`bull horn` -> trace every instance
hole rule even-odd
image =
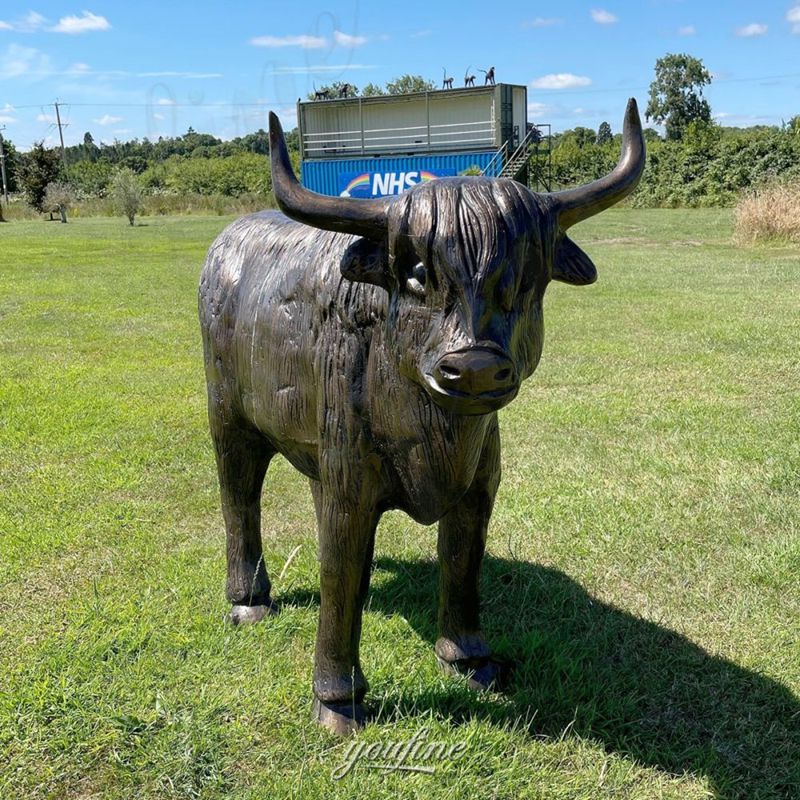
[[[604,210],[625,198],[634,191],[642,175],[645,165],[645,144],[636,100],[632,98],[628,101],[623,128],[622,149],[619,161],[613,171],[604,177],[582,186],[550,194],[559,220],[559,226],[563,230]]]
[[[269,112],[269,134],[273,191],[280,209],[289,217],[317,228],[334,231],[355,234],[375,239],[385,235],[387,223],[387,211],[390,201],[385,198],[367,199],[362,200],[320,195],[305,188],[297,180],[293,171],[287,150],[282,127],[276,114]]]

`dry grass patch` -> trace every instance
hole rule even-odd
[[[756,190],[742,197],[735,210],[735,240],[741,244],[753,244],[758,242],[779,241],[800,242],[800,183],[775,183]]]

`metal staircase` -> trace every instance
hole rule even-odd
[[[510,178],[514,179],[522,170],[527,164],[533,144],[538,141],[539,133],[537,128],[533,127],[527,133],[525,137],[517,148],[511,155],[505,163],[500,173],[499,177]]]
[[[508,141],[504,142],[487,166],[483,169],[481,174],[493,177],[499,177],[515,179],[520,174],[527,164],[532,149],[541,139],[541,134],[537,127],[532,126],[516,149],[509,155]]]

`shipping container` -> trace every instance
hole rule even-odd
[[[297,112],[302,160],[335,159],[362,156],[413,155],[418,153],[496,151],[505,143],[513,149],[526,134],[527,110],[527,89],[523,85],[499,84],[492,86],[357,98],[298,102]]]
[[[301,180],[304,186],[318,193],[331,196],[372,197],[401,193],[415,184],[447,176],[456,176],[474,168],[481,170],[487,167],[495,156],[495,151],[490,151],[375,158],[308,160],[301,163]]]
[[[418,183],[463,173],[472,169],[496,176],[528,134],[526,86],[499,83],[496,85],[404,94],[298,102],[298,121],[301,155],[301,181],[308,189],[331,196],[372,197],[399,193]]]

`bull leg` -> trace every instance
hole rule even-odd
[[[263,560],[260,524],[260,499],[263,480],[274,451],[257,431],[230,423],[224,424],[216,418],[212,408],[211,426],[219,477],[223,513],[226,529],[227,569],[226,595],[232,606],[228,619],[233,624],[257,622],[278,610],[270,597],[271,585]]]
[[[488,432],[473,483],[458,505],[441,519],[439,524],[438,549],[440,572],[440,589],[438,623],[439,637],[435,645],[435,652],[442,668],[447,674],[464,674],[469,676],[469,685],[476,689],[485,689],[498,682],[501,665],[491,660],[491,652],[481,632],[479,616],[479,574],[485,548],[487,530],[500,478],[500,452],[498,428],[496,422]]]
[[[332,496],[317,482],[311,482],[319,526],[320,606],[313,681],[315,719],[337,734],[347,734],[362,727],[365,717],[363,699],[368,687],[359,662],[359,647],[363,605],[368,589],[378,514],[375,510],[349,506]]]

